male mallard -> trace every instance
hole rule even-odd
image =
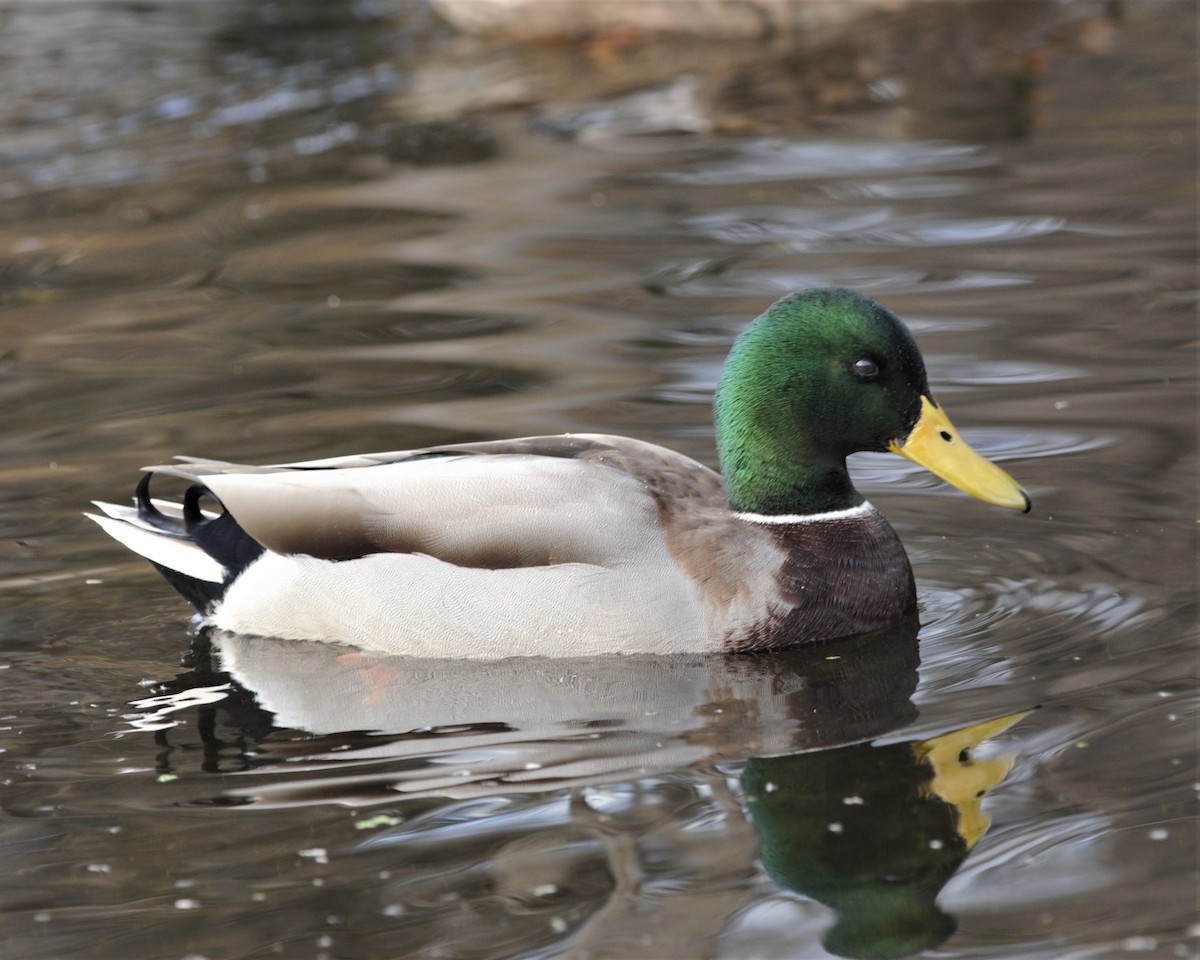
[[[666,448],[623,437],[583,434],[496,441],[260,467],[184,458],[181,465],[148,468],[131,507],[97,504],[105,516],[92,516],[109,534],[146,558],[218,628],[241,633],[348,643],[373,650],[425,656],[589,655],[598,653],[757,650],[863,633],[914,615],[917,600],[909,561],[891,525],[854,489],[844,461],[852,452],[892,450],[984,501],[1026,512],[1032,504],[1019,484],[966,445],[933,399],[920,353],[909,331],[892,313],[866,297],[846,290],[820,289],[783,297],[737,337],[722,373],[714,402],[717,448],[723,475]],[[192,482],[179,504],[150,498],[150,479],[164,473]],[[224,511],[201,509],[209,497]]]

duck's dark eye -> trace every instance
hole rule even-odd
[[[879,365],[873,360],[866,358],[861,358],[852,364],[852,373],[861,379],[868,380],[878,377],[880,373]]]

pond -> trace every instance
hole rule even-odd
[[[1,953],[20,958],[787,958],[928,956],[1000,960],[1197,956],[1196,859],[1194,12],[1190,3],[921,3],[826,23],[813,4],[765,6],[756,25],[697,21],[662,37],[638,22],[479,24],[469,4],[13,3],[0,12],[5,85],[0,146],[0,687]],[[91,500],[129,497],[140,467],[183,453],[259,464],[478,439],[583,431],[636,435],[715,465],[710,401],[721,362],[739,330],[781,294],[813,286],[849,286],[882,301],[911,325],[935,389],[970,442],[1027,486],[1036,510],[1022,517],[972,501],[894,455],[854,456],[856,483],[897,528],[917,573],[921,628],[767,655],[421,661],[326,645],[207,633],[154,571],[81,517]]]

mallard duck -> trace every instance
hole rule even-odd
[[[1015,480],[967,446],[932,396],[918,346],[898,317],[863,295],[840,289],[815,289],[781,298],[740,333],[724,366],[713,403],[720,474],[664,447],[625,437],[577,434],[452,445],[260,467],[189,458],[146,470],[131,507],[97,503],[101,514],[88,514],[115,538],[150,561],[216,628],[239,633],[352,644],[364,649],[423,656],[587,655],[629,652],[754,651],[865,633],[916,615],[916,594],[910,563],[892,526],[854,489],[845,462],[851,452],[892,450],[984,501],[1027,513],[1032,502]],[[151,481],[166,474],[191,483],[177,503],[150,497]]]

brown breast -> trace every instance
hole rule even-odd
[[[872,508],[863,513],[817,521],[755,524],[769,532],[784,556],[774,575],[779,604],[763,622],[731,630],[723,639],[724,648],[731,653],[780,647],[865,633],[893,624],[916,613],[916,592],[911,568],[900,540],[886,519]]]

